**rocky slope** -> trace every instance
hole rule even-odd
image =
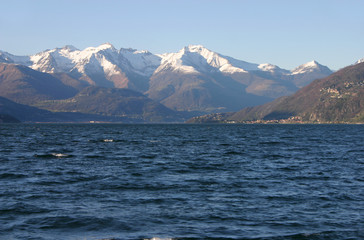
[[[83,88],[82,83],[80,83],[76,80],[69,77],[65,74],[61,74],[57,77],[51,75],[51,74],[39,72],[22,65],[12,64],[0,63],[0,95],[16,102],[30,105],[41,100],[60,99],[68,98],[75,95],[78,91],[79,88]]]
[[[245,108],[238,112],[228,114],[223,116],[211,115],[194,118],[189,122],[221,122],[230,121],[239,122],[261,120],[267,121],[272,120],[290,119],[294,122],[298,121],[309,122],[364,122],[364,63],[360,63],[344,68],[333,74],[328,77],[316,80],[307,86],[301,89],[291,96],[279,98],[272,102],[260,106]]]

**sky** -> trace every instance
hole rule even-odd
[[[140,50],[148,50],[153,53],[177,52],[185,46],[193,44],[200,44],[213,51],[242,60],[254,63],[270,63],[286,69],[292,69],[304,63],[314,60],[336,71],[364,57],[364,0],[358,0],[162,0],[18,0],[0,0],[0,50],[16,55],[31,55],[47,49],[72,45],[81,50],[91,46],[95,47],[108,41],[116,48],[132,48]]]

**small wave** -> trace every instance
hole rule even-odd
[[[98,155],[86,155],[86,158],[94,159],[98,158],[102,158],[104,156]]]
[[[58,158],[61,158],[70,157],[70,155],[61,153],[51,153],[52,155]]]
[[[288,235],[272,236],[244,237],[240,238],[220,237],[203,237],[205,238],[192,237],[184,238],[186,237],[176,238],[160,238],[156,237],[152,238],[145,238],[142,240],[198,240],[202,239],[207,240],[316,240],[339,239],[362,239],[363,236],[362,232],[353,230],[348,230],[346,231],[329,231],[306,233],[299,233]],[[120,240],[118,239],[112,239],[115,240]]]
[[[103,138],[99,139],[89,139],[88,142],[91,143],[127,143],[131,142],[129,140],[121,139],[105,138],[106,139]]]
[[[152,155],[154,154],[149,155],[143,154],[145,155],[141,155],[140,157],[146,159],[154,159],[158,156],[156,155]]]
[[[262,141],[264,142],[259,142],[260,145],[277,145],[282,144],[282,142],[274,141]]]
[[[44,217],[40,215],[41,216],[28,219],[23,223],[30,225],[36,226],[41,229],[68,229],[66,230],[83,228],[87,230],[99,230],[105,228],[105,226],[111,226],[117,228],[123,228],[127,229],[130,227],[126,223],[117,221],[119,220],[108,217],[79,216],[69,216],[65,215],[55,216],[51,216],[49,215]]]
[[[52,158],[55,157],[51,154],[34,154],[34,157],[41,158]]]
[[[240,152],[232,151],[228,151],[223,154],[228,155],[240,155],[241,153]]]
[[[0,213],[3,215],[8,214],[21,214],[23,215],[41,213],[46,213],[50,212],[50,210],[46,208],[44,208],[34,205],[22,203],[14,203],[16,204],[2,206],[0,209]]]
[[[102,238],[104,239],[99,239],[102,240],[122,240],[118,238]]]
[[[286,167],[282,167],[278,169],[282,171],[288,171],[286,172],[293,171],[297,171],[301,169],[297,166],[284,166]],[[278,158],[282,158],[285,156],[281,156]]]
[[[278,154],[266,154],[262,156],[266,159],[275,159],[273,160],[285,158],[285,156]]]
[[[122,239],[114,238],[104,238],[102,239],[99,240],[120,240]]]
[[[1,174],[0,175],[0,179],[15,179],[24,178],[28,176],[24,174],[12,173],[3,173]]]
[[[176,240],[173,238],[164,238],[155,237],[151,238],[145,238],[142,240]]]
[[[72,157],[72,155],[61,153],[52,153],[48,154],[35,154],[34,157],[41,158],[68,158]]]
[[[92,140],[88,140],[89,142],[94,143],[104,143],[115,142],[119,142],[119,140],[111,139],[111,138],[109,139],[102,139]]]

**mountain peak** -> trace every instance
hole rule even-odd
[[[209,50],[202,45],[189,45],[187,46],[186,46],[179,51],[180,54],[183,54],[187,52],[193,52],[202,54],[200,53],[204,52],[213,52]]]
[[[103,43],[105,44],[102,44],[96,47],[89,47],[85,49],[82,51],[80,52],[89,53],[95,53],[101,51],[108,50],[117,51],[112,44],[108,43]]]
[[[105,43],[104,43],[98,46],[97,48],[101,50],[108,49],[115,49],[113,45],[111,43],[107,42]]]
[[[246,108],[229,118],[232,120],[238,121],[247,120],[252,120],[261,119],[266,120],[295,119],[293,118],[309,122],[362,122],[364,119],[363,105],[361,103],[364,90],[362,84],[364,77],[364,65],[355,65],[346,67],[327,77],[318,79],[290,96],[277,99],[272,102],[252,108]]]
[[[311,60],[313,61],[310,61],[304,64],[303,64],[299,66],[310,67],[318,67],[320,64],[315,60]]]
[[[191,51],[200,51],[204,49],[207,49],[202,45],[189,45],[187,48]]]
[[[264,64],[259,64],[258,68],[263,71],[268,72],[276,72],[278,71],[283,73],[284,72],[289,72],[286,70],[284,70],[275,65],[268,63],[262,63]]]
[[[360,59],[354,64],[364,63],[362,62],[364,62],[364,58]]]
[[[309,62],[306,64],[315,65],[319,65],[319,63],[315,60],[313,60]]]
[[[139,50],[132,48],[122,48],[121,47],[120,52],[128,53],[137,54],[142,54],[151,55],[152,53],[150,51],[146,50]]]
[[[331,70],[327,68],[328,67],[322,65],[316,61],[314,60],[311,61],[301,65],[291,71],[293,75],[298,74],[302,74],[308,72],[312,72],[316,70],[323,70],[332,72],[331,71]]]
[[[77,51],[80,49],[78,49],[72,45],[66,45],[61,49],[72,51]]]

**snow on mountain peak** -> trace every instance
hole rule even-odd
[[[299,66],[296,68],[292,70],[292,74],[294,75],[298,74],[302,74],[307,72],[311,72],[315,70],[320,68],[320,64],[316,61],[314,60],[309,62],[308,62]]]
[[[171,69],[172,71],[176,71],[188,73],[198,73],[202,72],[211,71],[213,66],[215,68],[217,67],[212,65],[211,63],[215,57],[216,53],[212,52],[201,45],[190,45],[183,48],[176,53],[169,53],[157,55],[161,57],[161,66],[155,71],[157,72],[161,71],[165,69]]]
[[[78,49],[72,45],[65,45],[62,49],[70,51],[79,51],[79,49]]]
[[[116,50],[112,44],[108,43],[103,43],[105,44],[102,44],[97,47],[91,47],[87,48],[84,50],[83,51],[93,52],[97,52],[109,49],[113,51],[117,51]]]
[[[138,50],[134,52],[136,53],[134,54],[149,54],[147,55],[152,54],[147,50]]]
[[[187,47],[185,47],[185,51],[193,53],[197,53],[204,57],[204,58],[208,60],[212,58],[217,56],[218,54],[208,49],[201,45],[190,45]]]
[[[313,60],[305,64],[304,65],[308,67],[310,66],[311,67],[317,67],[319,64],[317,61]]]
[[[192,52],[199,52],[203,50],[208,50],[202,45],[190,45],[187,47],[185,48]]]
[[[300,66],[291,71],[279,68],[278,66],[267,63],[261,64],[257,64],[243,61],[214,52],[201,45],[189,45],[174,53],[157,54],[153,54],[145,50],[139,50],[128,48],[115,49],[113,45],[109,43],[105,43],[95,47],[89,47],[83,50],[80,50],[71,45],[67,45],[62,48],[56,48],[51,50],[47,50],[31,56],[23,57],[15,56],[5,52],[0,52],[0,62],[8,62],[19,63],[30,67],[36,70],[46,72],[78,72],[82,74],[87,74],[91,71],[100,71],[109,76],[117,74],[137,74],[145,77],[149,77],[161,71],[174,71],[197,74],[219,72],[225,74],[245,73],[259,71],[270,72],[276,74],[291,75],[324,72],[330,74],[331,70],[314,60]],[[364,58],[357,61],[357,63],[364,62]]]
[[[265,64],[261,64],[257,67],[261,70],[264,71],[272,72],[278,70],[276,69],[281,69],[275,65],[274,65],[267,63],[263,63]]]
[[[187,49],[192,53],[198,54],[205,59],[204,62],[200,64],[200,66],[196,66],[199,68],[206,69],[206,66],[201,66],[202,65],[201,64],[205,65],[209,65],[210,67],[214,68],[219,71],[226,73],[245,72],[246,72],[246,70],[238,66],[236,66],[231,63],[235,60],[232,58],[228,59],[228,57],[226,57],[210,50],[201,45],[189,45],[189,46],[185,48]]]
[[[109,49],[107,48],[115,49],[113,45],[112,44],[107,42],[107,43],[102,44],[96,48],[100,49]]]
[[[161,63],[159,67],[155,70],[155,73],[160,72],[167,69],[171,69],[172,71],[190,73],[199,73],[196,69],[191,66],[187,66],[183,64],[182,58],[188,50],[187,51],[186,47],[177,52],[178,53],[168,53],[156,55],[161,58]]]
[[[120,65],[124,65],[125,69],[127,68],[131,69],[141,75],[148,76],[152,75],[155,70],[160,65],[161,61],[161,57],[157,55],[155,55],[146,50],[138,50],[130,48],[126,49],[127,48],[122,48],[119,52],[119,56],[123,58],[126,61],[121,61]]]
[[[34,55],[30,56],[30,67],[36,70],[46,72],[70,72],[75,70],[83,74],[92,71],[104,71],[105,74],[110,75],[118,74],[122,71],[129,72],[135,72],[141,75],[150,76],[160,64],[160,57],[154,55],[147,51],[140,51],[133,49],[115,49],[113,45],[109,43],[105,43],[95,47],[89,47],[83,50],[79,50],[74,47],[69,45],[59,48],[44,51]]]
[[[364,62],[364,58],[360,59],[354,64],[364,63],[362,62]]]
[[[171,53],[159,55],[162,59],[162,66],[157,71],[164,69],[168,66],[175,70],[191,73],[218,71],[230,74],[240,72],[246,73],[248,71],[255,70],[259,70],[258,65],[238,60],[230,57],[224,56],[218,53],[212,51],[208,49],[201,45],[190,45],[183,48],[177,53]]]

